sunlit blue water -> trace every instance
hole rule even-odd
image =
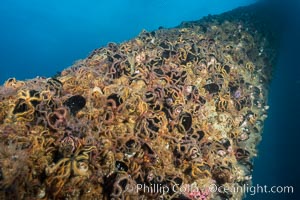
[[[217,0],[211,0],[207,4],[205,0],[187,0],[183,1],[169,0],[124,0],[106,1],[98,0],[82,1],[76,0],[70,1],[64,1],[54,0],[50,1],[30,0],[0,0],[0,22],[1,26],[0,39],[1,65],[0,83],[8,78],[14,76],[20,79],[31,78],[38,76],[50,76],[66,67],[71,65],[74,61],[85,57],[94,49],[107,44],[110,41],[119,42],[133,38],[143,29],[150,30],[156,29],[160,26],[171,27],[178,25],[181,21],[196,20],[208,14],[217,14],[234,8],[240,5],[246,5],[255,0],[233,0],[229,1]]]
[[[172,27],[177,25],[182,21],[196,20],[208,14],[218,14],[232,9],[239,6],[251,4],[255,0],[187,0],[183,1],[175,0],[125,0],[105,1],[97,0],[83,1],[75,0],[71,1],[9,0],[0,0],[0,84],[10,77],[15,77],[19,79],[33,78],[37,76],[52,76],[58,71],[71,65],[74,61],[87,56],[91,51],[112,41],[121,42],[136,36],[142,29],[153,30],[160,26],[167,27]],[[273,186],[274,185],[293,185],[295,192],[299,191],[299,171],[298,167],[299,159],[300,133],[299,102],[300,88],[299,62],[296,58],[300,58],[300,45],[297,27],[300,23],[298,12],[293,5],[286,19],[293,31],[287,31],[285,35],[287,36],[283,43],[281,56],[271,86],[269,102],[271,106],[263,135],[263,140],[259,146],[259,156],[255,161],[254,184]],[[296,199],[296,196],[278,194],[274,195],[268,194],[260,194],[253,196],[248,195],[248,199]]]

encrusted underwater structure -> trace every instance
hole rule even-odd
[[[220,15],[206,17],[198,21],[186,22],[175,28],[158,30],[150,32],[143,31],[136,38],[120,44],[110,43],[105,47],[97,49],[87,58],[79,61],[56,76],[51,78],[38,77],[32,80],[20,81],[13,78],[7,80],[0,90],[0,199],[174,199],[242,199],[243,192],[212,192],[207,189],[213,184],[230,188],[251,184],[252,158],[257,155],[256,145],[260,140],[267,108],[267,90],[276,56],[276,35],[260,17],[265,12],[256,5],[237,9]]]

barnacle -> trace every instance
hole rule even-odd
[[[267,89],[266,84],[270,81],[271,65],[274,61],[275,49],[268,40],[276,35],[257,23],[263,21],[255,10],[247,7],[216,16],[210,16],[194,22],[185,22],[173,29],[160,29],[152,32],[142,31],[136,38],[120,44],[110,43],[105,47],[94,50],[91,55],[51,78],[37,78],[21,82],[11,77],[0,89],[0,199],[6,199],[198,199],[241,199],[244,193],[207,192],[206,188],[213,183],[228,187],[250,184],[254,157],[268,106],[266,102]],[[175,188],[178,190],[165,192],[137,189],[138,184],[150,187],[156,184],[161,187]],[[180,191],[180,187],[192,187],[202,188],[198,193]],[[258,56],[261,48],[269,49]],[[10,195],[12,188],[17,188],[16,193]],[[258,70],[259,66],[264,66],[264,70]]]

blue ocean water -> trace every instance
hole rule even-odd
[[[0,39],[1,65],[0,83],[12,76],[19,79],[32,78],[36,76],[51,76],[57,72],[73,64],[74,61],[87,56],[94,49],[107,44],[109,42],[121,42],[135,37],[142,29],[151,30],[157,29],[159,26],[168,27],[173,27],[177,25],[182,21],[196,20],[208,14],[218,14],[232,9],[241,5],[247,5],[255,0],[242,0],[238,1],[234,0],[225,1],[217,0],[211,0],[209,4],[203,0],[187,0],[183,2],[174,0],[127,0],[105,1],[94,0],[86,1],[72,0],[74,1],[61,1],[57,0],[49,1],[27,0],[29,1],[15,0],[1,0],[0,5],[0,22],[1,26]]]
[[[136,36],[142,29],[153,30],[161,26],[166,27],[173,27],[184,21],[196,20],[208,14],[216,14],[256,2],[255,0],[212,0],[208,1],[202,0],[187,0],[183,1],[175,0],[126,0],[104,1],[95,0],[85,1],[73,0],[73,1],[1,0],[0,5],[0,84],[10,77],[21,79],[33,78],[37,76],[52,76],[57,72],[73,64],[73,62],[81,58],[85,58],[92,50],[111,42],[121,42]],[[288,27],[284,34],[285,38],[282,42],[282,48],[279,61],[271,84],[269,102],[270,106],[269,117],[266,121],[263,139],[259,147],[259,156],[255,160],[255,167],[253,176],[254,184],[273,186],[293,185],[295,193],[299,192],[299,177],[298,163],[300,163],[298,146],[300,141],[299,120],[300,87],[299,60],[299,49],[300,45],[298,31],[300,22],[298,14],[300,10],[299,1],[294,1],[295,5],[281,4],[277,7],[282,10],[283,19]],[[297,199],[296,194],[257,194],[253,196],[248,194],[247,199]]]

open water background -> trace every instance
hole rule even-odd
[[[26,79],[42,76],[48,77],[69,66],[75,61],[81,58],[85,58],[93,49],[98,48],[110,42],[121,42],[133,38],[143,29],[150,31],[156,29],[160,26],[167,27],[173,27],[184,21],[196,20],[208,14],[218,14],[231,9],[256,2],[255,0],[212,0],[208,1],[202,0],[122,0],[108,1],[92,0],[88,1],[70,0],[63,1],[55,0],[50,1],[30,0],[0,0],[0,85],[9,78]],[[300,1],[296,0],[286,1],[274,0],[272,5],[279,11],[279,15],[273,20],[285,23],[284,36],[282,43],[280,56],[270,88],[269,104],[270,104],[269,116],[265,123],[263,139],[259,146],[259,155],[255,160],[253,179],[254,185],[281,186],[290,185],[294,186],[294,194],[265,194],[247,195],[247,199],[300,199],[299,194],[300,132],[300,55]]]

